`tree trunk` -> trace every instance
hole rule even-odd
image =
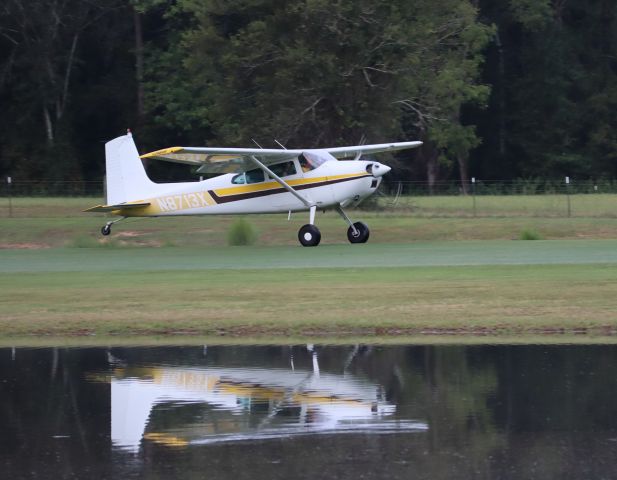
[[[135,71],[137,87],[137,107],[136,111],[137,117],[137,122],[138,126],[142,124],[145,110],[144,103],[144,88],[143,84],[144,74],[144,55],[143,34],[141,14],[135,9],[134,10],[135,49]]]
[[[468,161],[467,157],[462,155],[457,155],[457,161],[458,165],[462,191],[463,195],[467,195],[468,193],[469,178],[468,171]]]
[[[73,66],[76,48],[79,37],[78,33],[73,36],[73,38],[68,59],[65,73],[64,77],[62,95],[59,101],[56,114],[56,118],[59,120],[62,116],[66,107],[68,99],[69,85],[70,77]]]
[[[438,169],[437,156],[435,153],[431,153],[428,157],[426,167],[427,165],[427,178],[428,184],[429,194],[433,195],[434,193],[435,186],[438,176]]]
[[[426,140],[422,147],[419,149],[418,154],[421,162],[425,165],[428,185],[428,193],[432,195],[434,192],[435,186],[438,176],[438,153],[431,143]]]
[[[44,119],[45,123],[46,135],[48,146],[52,147],[54,143],[54,139],[53,126],[51,118],[48,107],[44,105],[43,110]]]
[[[496,92],[498,100],[498,110],[497,114],[499,154],[502,161],[505,157],[506,127],[505,122],[505,94],[504,90],[505,86],[505,65],[503,49],[498,30],[496,30],[495,36],[495,40],[498,51],[498,78]]]

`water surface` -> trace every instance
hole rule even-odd
[[[340,346],[300,345],[255,347],[221,346],[134,348],[0,349],[0,470],[5,478],[395,478],[617,478],[617,346]]]

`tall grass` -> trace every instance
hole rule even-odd
[[[233,246],[240,246],[253,245],[257,239],[257,232],[251,223],[242,216],[234,221],[230,227],[228,234],[228,245]]]
[[[521,232],[521,233],[519,237],[520,240],[542,240],[543,238],[542,236],[537,230],[533,229],[526,229]]]

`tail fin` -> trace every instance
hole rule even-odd
[[[150,180],[146,173],[131,134],[129,133],[106,143],[105,149],[106,155],[106,173],[107,205],[114,205],[132,201],[145,199],[155,195],[156,184]]]

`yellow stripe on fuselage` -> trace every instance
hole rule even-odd
[[[251,193],[272,190],[281,188],[281,185],[275,181],[270,181],[265,183],[259,183],[234,187],[228,187],[214,190],[215,194],[220,197],[247,193]],[[360,177],[366,175],[366,172],[359,172],[361,173],[336,175],[324,177],[319,177],[288,180],[286,183],[292,187],[321,183],[329,181]]]

